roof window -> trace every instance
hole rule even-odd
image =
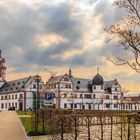
[[[82,82],[78,81],[77,80],[77,84],[80,84]]]

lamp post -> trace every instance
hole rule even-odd
[[[23,107],[23,98],[21,96],[18,101],[19,101],[19,110],[22,111]]]
[[[38,74],[36,77],[36,83],[37,87],[36,94],[36,108],[35,106],[36,110],[39,110],[40,106],[40,97],[39,88],[40,76]]]

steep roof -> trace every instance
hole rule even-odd
[[[12,81],[6,82],[0,89],[0,94],[6,94],[11,93],[22,92],[26,90],[34,79],[35,77],[36,76],[31,76],[29,77],[28,77]]]
[[[110,81],[104,81],[104,89],[106,89],[110,87],[112,87],[113,81],[114,80]]]
[[[89,83],[90,85],[91,81],[90,79],[86,79],[82,78],[71,77],[70,79],[72,80],[73,86],[74,91],[79,91],[88,92],[89,91],[88,86]]]
[[[52,84],[59,83],[61,80],[61,78],[62,80],[64,76],[69,76],[66,74],[62,75],[60,75],[52,78],[46,83],[48,84]]]

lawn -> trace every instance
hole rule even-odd
[[[27,134],[28,136],[33,130],[32,125],[31,118],[27,117],[20,117],[20,119],[24,127]]]
[[[31,111],[16,111],[18,115],[33,115],[33,112]]]
[[[35,132],[34,123],[34,113],[30,111],[24,112],[26,111],[17,111],[18,116],[19,115],[21,122],[23,125],[28,136],[33,136],[42,135],[46,134],[46,130],[45,132],[42,132],[42,124],[40,120],[38,123],[38,132]]]

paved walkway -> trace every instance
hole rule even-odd
[[[27,139],[22,127],[17,114],[15,113],[17,112],[11,111],[4,111],[0,112],[0,140],[27,140]]]

